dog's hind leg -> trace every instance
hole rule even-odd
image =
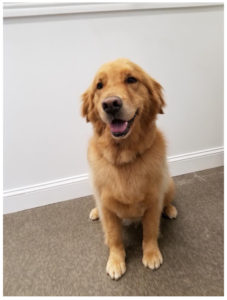
[[[99,213],[97,207],[93,208],[90,212],[89,217],[92,221],[94,221],[99,219]]]
[[[100,217],[99,208],[98,210],[99,206],[99,195],[98,191],[95,187],[94,182],[93,185],[93,190],[94,194],[93,196],[95,201],[96,207],[95,207],[90,211],[89,218],[93,221],[98,220]]]
[[[173,199],[175,194],[175,187],[173,179],[170,176],[169,184],[168,188],[166,194],[165,192],[164,201],[163,214],[167,216],[168,218],[173,219],[177,217],[177,210],[175,206],[170,203],[174,200]]]

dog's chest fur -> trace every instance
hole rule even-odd
[[[108,148],[101,151],[96,145],[96,143],[91,141],[89,146],[88,157],[89,163],[91,168],[93,183],[96,193],[96,200],[116,213],[121,218],[135,218],[142,217],[148,206],[151,205],[152,198],[157,198],[157,195],[163,195],[165,176],[167,171],[165,153],[159,151],[160,147],[152,147],[141,155],[138,155],[132,162],[119,165],[111,163],[103,153],[111,150]]]

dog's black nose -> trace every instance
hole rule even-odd
[[[120,97],[114,96],[111,97],[108,97],[103,100],[102,105],[103,110],[108,114],[113,114],[118,113],[122,106],[122,101]]]

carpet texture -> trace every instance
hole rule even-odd
[[[119,281],[113,281],[105,273],[108,251],[104,243],[100,221],[92,222],[88,217],[90,210],[94,206],[92,197],[86,197],[10,214],[4,216],[4,296],[156,296],[222,296],[224,292],[223,283],[223,188],[223,167],[203,171],[180,176],[174,178],[177,188],[176,198],[174,202],[178,210],[178,217],[175,221],[162,218],[159,244],[165,261],[159,270],[153,271],[144,267],[142,263],[142,228],[133,225],[124,228],[124,239],[127,257],[127,272]]]

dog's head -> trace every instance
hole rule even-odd
[[[117,59],[119,60],[104,64],[97,73],[91,85],[82,96],[82,115],[96,127],[101,133],[103,128],[107,128],[115,139],[127,138],[134,129],[141,121],[146,122],[153,120],[158,113],[163,113],[162,109],[165,104],[162,93],[162,86],[152,78],[137,65],[126,59]]]

